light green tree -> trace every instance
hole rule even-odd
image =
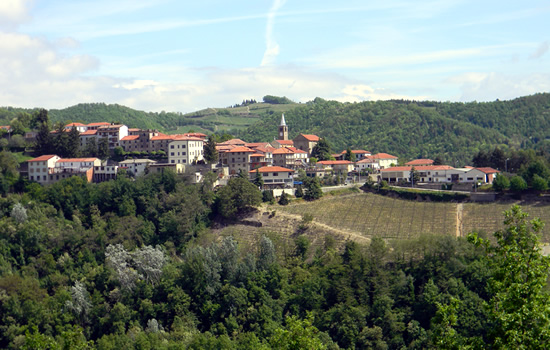
[[[550,343],[550,296],[545,288],[550,270],[550,258],[541,254],[541,245],[539,241],[539,234],[544,224],[538,219],[527,221],[527,214],[523,212],[519,206],[515,205],[509,211],[505,211],[505,229],[495,232],[496,245],[491,244],[491,240],[479,238],[477,234],[473,233],[468,236],[468,240],[474,244],[485,248],[489,264],[493,269],[493,274],[489,281],[489,292],[492,294],[488,304],[495,326],[490,334],[494,342],[493,347],[497,349],[545,349]]]

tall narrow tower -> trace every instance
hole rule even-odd
[[[288,127],[286,124],[284,116],[284,114],[283,112],[280,124],[278,130],[279,128],[279,132],[278,139],[281,140],[288,140]]]

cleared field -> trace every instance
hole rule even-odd
[[[510,207],[515,202],[483,204],[467,203],[462,204],[454,203],[420,202],[397,199],[369,193],[356,194],[330,197],[326,197],[314,202],[301,202],[284,207],[275,205],[274,209],[301,216],[307,213],[313,215],[315,221],[336,228],[356,233],[367,237],[378,236],[389,239],[404,238],[410,238],[423,234],[446,234],[455,236],[464,235],[473,231],[483,231],[491,233],[501,228],[503,219],[502,212]],[[546,242],[550,240],[550,206],[546,205],[523,203],[518,202],[531,217],[539,217],[549,224],[543,231],[543,238]]]

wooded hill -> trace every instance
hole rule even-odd
[[[285,113],[285,117],[292,138],[300,132],[314,134],[327,138],[333,147],[333,151],[339,152],[347,147],[366,149],[372,152],[387,152],[403,158],[434,158],[439,155],[452,166],[456,160],[459,166],[469,163],[473,155],[481,149],[489,149],[498,146],[502,148],[547,148],[550,135],[550,94],[539,94],[508,101],[499,101],[484,103],[467,103],[400,101],[384,101],[353,103],[343,103],[317,98],[313,101]],[[240,137],[251,142],[273,139],[280,118],[279,114],[264,118],[250,128]]]
[[[60,110],[50,110],[49,115],[53,122],[77,121],[82,122],[114,121],[140,128],[154,128],[169,133],[193,131],[212,133],[228,132],[249,142],[268,141],[275,137],[281,114],[285,113],[291,139],[300,133],[316,134],[329,140],[335,153],[348,147],[366,149],[372,152],[387,152],[406,159],[442,157],[449,165],[463,165],[471,163],[472,157],[480,150],[487,150],[499,146],[502,150],[521,148],[550,149],[550,93],[542,93],[507,101],[459,103],[423,101],[405,101],[401,100],[352,103],[343,103],[317,98],[305,104],[289,103],[244,103],[226,108],[210,108],[187,114],[164,112],[156,113],[139,111],[119,105],[108,105],[103,103],[81,104]],[[32,109],[9,108],[0,108],[0,125],[7,125],[22,112],[33,113]]]

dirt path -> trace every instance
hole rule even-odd
[[[365,244],[370,243],[371,239],[360,234],[359,233],[347,230],[342,230],[313,220],[312,225],[316,226],[325,230],[333,232],[341,236],[346,239],[351,239],[359,243]],[[278,211],[276,216],[283,216],[292,219],[300,221],[303,219],[300,215],[292,214],[280,211]]]
[[[456,217],[456,237],[458,237],[462,236],[462,232],[463,214],[463,203],[459,203],[457,204]]]

